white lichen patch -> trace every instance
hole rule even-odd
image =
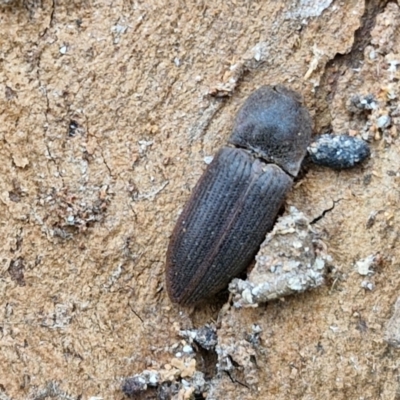
[[[371,275],[375,272],[370,268],[373,268],[376,263],[376,256],[374,255],[370,255],[365,258],[360,260],[359,260],[355,263],[355,267],[358,273],[363,276]]]
[[[207,392],[209,384],[205,377],[203,372],[197,370],[196,353],[191,345],[196,336],[195,330],[191,331],[181,331],[181,336],[189,338],[189,343],[184,340],[175,343],[171,348],[175,356],[171,358],[169,362],[156,369],[146,370],[132,376],[124,379],[122,385],[122,391],[129,397],[141,396],[152,390],[161,398],[169,398],[173,400],[190,399],[197,395]]]
[[[321,0],[317,1],[313,0],[300,0],[295,2],[295,6],[287,13],[287,17],[291,19],[295,19],[299,18],[301,19],[315,17],[319,16],[326,9],[332,4],[332,0]]]
[[[317,287],[323,284],[324,280],[325,264],[330,257],[316,250],[316,235],[309,222],[305,216],[295,208],[291,207],[288,214],[278,219],[273,229],[262,244],[256,258],[256,264],[246,280],[234,279],[228,287],[233,296],[234,307],[256,307],[262,303]]]

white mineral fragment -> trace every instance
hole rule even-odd
[[[355,267],[360,275],[364,276],[371,275],[374,273],[371,269],[374,266],[375,262],[375,255],[370,255],[365,258],[357,261],[355,265]]]

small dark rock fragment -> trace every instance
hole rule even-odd
[[[169,400],[174,396],[178,394],[180,387],[179,383],[173,382],[163,382],[159,387],[157,393],[158,397],[156,398],[159,400]]]
[[[314,163],[320,165],[335,169],[343,169],[352,168],[363,161],[370,156],[370,150],[368,144],[361,139],[347,135],[337,135],[325,134],[318,137],[308,148],[308,152],[311,158]]]
[[[127,378],[123,381],[122,388],[123,393],[127,396],[134,399],[139,398],[142,400],[146,397],[140,397],[149,391],[150,397],[152,392],[158,386],[161,380],[160,374],[156,371],[148,370],[144,370],[143,372]]]
[[[352,96],[347,106],[349,111],[355,114],[359,114],[365,111],[368,111],[376,109],[378,107],[377,102],[373,95],[369,94],[365,96],[356,95]]]
[[[12,280],[16,282],[19,286],[25,286],[24,273],[25,266],[24,263],[24,259],[21,257],[16,258],[18,259],[12,260],[11,261],[8,270]]]
[[[69,124],[68,131],[68,136],[71,137],[75,137],[79,128],[79,124],[76,121],[72,120],[71,120]]]
[[[180,331],[180,335],[189,340],[190,344],[193,340],[204,349],[209,351],[214,349],[218,342],[218,338],[216,328],[213,324],[207,324],[197,329]]]
[[[218,339],[217,334],[215,329],[216,328],[209,325],[205,325],[197,330],[197,334],[195,338],[194,339],[200,346],[207,350],[211,350],[215,348],[216,344],[218,343]]]
[[[125,379],[122,386],[122,390],[125,395],[130,397],[134,397],[147,390],[147,384],[145,380],[140,376],[136,376]]]

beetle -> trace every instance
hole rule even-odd
[[[312,125],[309,113],[303,104],[301,96],[296,92],[281,85],[261,87],[250,95],[238,112],[228,144],[218,151],[198,182],[178,219],[171,236],[167,252],[166,269],[166,283],[167,291],[172,302],[187,306],[198,303],[225,288],[232,279],[248,267],[255,255],[267,232],[271,230],[288,191],[297,175],[311,139]]]

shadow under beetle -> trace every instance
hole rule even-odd
[[[263,86],[250,95],[239,111],[229,141],[234,147],[223,147],[216,155],[198,182],[176,224],[169,243],[166,266],[166,281],[168,294],[172,301],[184,305],[195,304],[225,288],[232,279],[249,266],[267,233],[272,228],[281,205],[297,174],[310,142],[312,129],[310,115],[303,105],[299,94],[281,85],[276,86]]]

